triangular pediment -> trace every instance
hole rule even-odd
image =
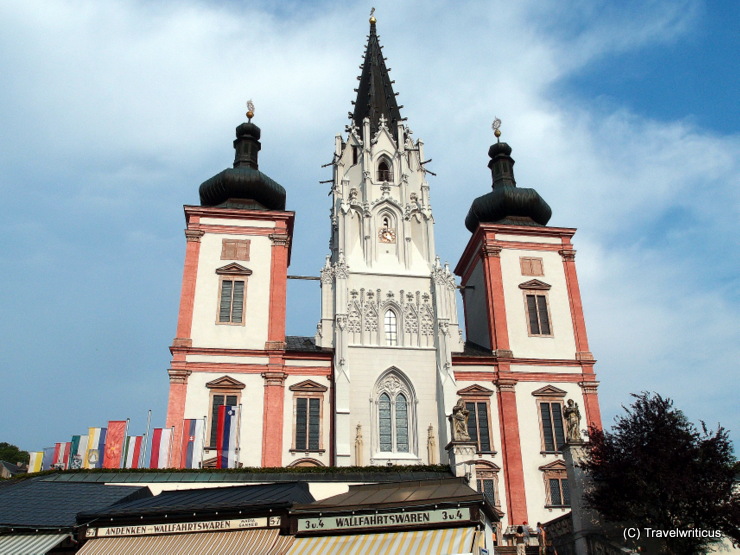
[[[457,391],[457,394],[461,396],[492,396],[493,390],[484,387],[476,384],[470,386],[463,389]]]
[[[311,380],[305,380],[289,387],[289,390],[293,391],[304,392],[317,392],[322,393],[327,391],[329,389],[327,387]]]
[[[252,274],[251,270],[239,264],[235,263],[231,263],[217,269],[215,274],[224,275],[237,275],[248,276]]]
[[[552,385],[548,385],[533,392],[532,391],[532,395],[536,396],[559,397],[565,397],[567,392]]]
[[[518,285],[519,289],[540,290],[551,290],[551,285],[536,279],[533,279],[520,284]]]
[[[566,471],[566,466],[564,460],[555,460],[555,461],[539,467],[539,470],[544,471]]]
[[[222,377],[207,383],[206,387],[210,389],[245,389],[245,384],[229,376],[224,376]]]

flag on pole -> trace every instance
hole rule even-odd
[[[204,425],[204,419],[185,419],[183,425],[182,449],[181,468],[200,468],[202,463],[203,455]]]
[[[84,468],[101,468],[104,454],[107,428],[89,428],[87,451],[84,461]]]
[[[43,450],[38,452],[29,452],[30,458],[28,468],[28,473],[33,473],[42,471],[42,466],[44,454]]]
[[[217,435],[217,468],[236,468],[236,448],[238,413],[238,406],[223,405],[218,408]]]
[[[43,455],[42,470],[51,470],[54,457],[55,447],[48,447],[43,449]]]
[[[105,450],[102,464],[103,468],[120,468],[124,442],[126,437],[127,421],[109,421],[105,445]]]
[[[73,435],[70,443],[70,447],[66,462],[66,468],[69,469],[76,468],[80,468],[74,466],[74,460],[79,448],[81,437],[80,435]]]
[[[143,442],[143,436],[128,436],[126,439],[124,454],[124,468],[139,468],[140,461]]]
[[[73,437],[69,469],[79,469],[83,468],[87,452],[88,440],[88,435],[81,435],[79,436],[75,435]],[[75,448],[75,440],[77,437],[77,445]]]
[[[152,440],[150,464],[150,468],[170,468],[169,459],[170,449],[172,437],[172,428],[154,428],[152,436]]]
[[[51,464],[56,468],[67,469],[67,462],[70,450],[71,442],[59,442],[55,444],[53,456]]]

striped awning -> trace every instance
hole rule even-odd
[[[233,555],[285,555],[293,542],[293,536],[280,537],[278,529],[256,529],[218,532],[203,532],[183,534],[117,537],[89,539],[77,555],[150,555],[156,553],[195,553],[205,555],[219,555],[226,553]]]
[[[297,538],[287,555],[393,555],[399,553],[406,555],[442,555],[471,553],[475,534],[475,528],[457,528],[453,529],[444,529],[355,535]]]
[[[65,533],[62,534],[12,534],[0,536],[0,553],[10,553],[18,555],[42,555],[58,545],[71,534]]]

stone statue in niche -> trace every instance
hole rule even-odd
[[[581,443],[582,441],[580,430],[581,417],[578,405],[573,399],[569,399],[564,410],[564,415],[566,423],[566,441],[569,443]]]
[[[356,428],[355,449],[355,466],[363,466],[363,452],[364,444],[361,425],[358,423]]]
[[[470,437],[467,430],[469,411],[466,409],[464,400],[461,397],[453,408],[452,414],[448,418],[451,424],[452,438],[453,441],[470,441]]]

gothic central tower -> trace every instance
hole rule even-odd
[[[340,466],[376,464],[417,464],[441,462],[443,450],[449,439],[446,418],[456,400],[451,354],[463,350],[458,326],[454,280],[449,268],[441,266],[435,252],[432,209],[424,165],[423,141],[414,141],[398,106],[376,31],[375,18],[371,18],[369,35],[354,108],[346,137],[336,136],[333,164],[330,253],[321,274],[321,316],[316,339],[318,346],[334,349],[334,423],[336,464]]]

